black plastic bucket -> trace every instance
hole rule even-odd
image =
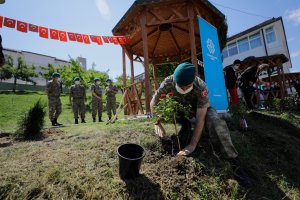
[[[131,143],[127,144],[124,144],[118,147],[117,152],[119,159],[119,174],[121,179],[124,180],[129,180],[137,178],[139,176],[139,172],[143,157],[145,156],[145,152],[144,148],[139,145],[135,144],[129,144]]]

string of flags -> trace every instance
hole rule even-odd
[[[131,42],[130,36],[103,36],[84,34],[77,33],[64,31],[36,25],[18,20],[9,18],[7,17],[0,16],[0,29],[4,26],[8,28],[16,29],[18,31],[25,33],[29,32],[33,32],[38,33],[41,38],[56,40],[63,42],[68,42],[68,41],[84,43],[85,44],[97,43],[98,45],[102,45],[105,43],[112,43],[116,45],[120,44],[121,45],[130,44]]]

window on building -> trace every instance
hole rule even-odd
[[[222,52],[223,58],[227,58],[228,56],[228,52],[227,47],[225,47]]]
[[[256,48],[260,46],[262,46],[261,38],[260,33],[259,31],[258,33],[257,33],[253,35],[249,36],[249,40],[251,48],[252,49]]]
[[[269,27],[271,28],[268,28],[265,30],[267,43],[271,43],[276,41],[276,37],[275,32],[273,27]]]
[[[240,40],[238,40],[238,47],[239,53],[241,53],[249,50],[250,49],[249,44],[248,37]]]
[[[228,47],[228,52],[229,56],[232,56],[238,54],[238,50],[237,45],[236,43],[231,43],[233,44],[229,44]]]

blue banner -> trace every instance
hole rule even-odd
[[[200,31],[200,37],[202,49],[202,53],[204,65],[204,71],[205,81],[208,86],[209,93],[209,97],[212,108],[213,107],[219,112],[227,112],[228,108],[228,104],[227,95],[224,76],[219,42],[218,38],[217,29],[205,20],[198,16],[199,27]]]

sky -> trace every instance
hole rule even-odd
[[[0,5],[0,15],[30,23],[55,29],[94,35],[112,35],[112,30],[117,23],[129,8],[133,4],[134,0],[87,0],[83,1],[75,0],[51,0],[46,1],[36,0],[16,1],[18,0],[6,0],[5,4]],[[272,17],[278,17],[282,15],[283,19],[293,67],[290,71],[300,71],[300,0],[234,0],[214,0],[210,2],[226,15],[229,27],[228,36],[233,35],[258,24]],[[108,44],[101,46],[94,43],[89,45],[75,42],[63,42],[47,39],[40,38],[38,34],[30,32],[26,33],[19,32],[15,30],[4,27],[0,30],[3,40],[2,44],[4,48],[27,51],[43,54],[55,57],[59,59],[68,60],[70,55],[73,58],[80,56],[87,58],[88,70],[94,62],[97,70],[103,71],[107,71],[112,79],[122,74],[122,51],[119,45]],[[135,75],[144,72],[143,66],[137,62],[135,65]],[[129,63],[129,59],[127,59],[127,73],[130,74]]]

